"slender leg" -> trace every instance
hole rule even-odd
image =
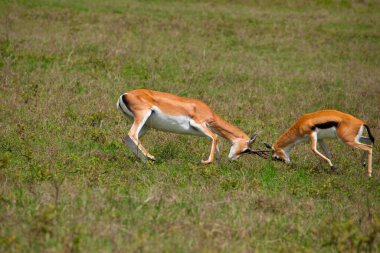
[[[129,135],[128,135],[124,137],[124,141],[125,143],[133,153],[145,163],[146,161],[147,163],[147,158],[142,152],[132,139],[131,139]]]
[[[365,160],[366,154],[364,151],[361,157],[361,163],[363,166],[364,168],[366,165],[366,161]]]
[[[368,151],[368,167],[367,172],[368,170],[368,176],[371,177],[372,175],[372,149]]]
[[[371,146],[372,144],[372,142],[370,138],[364,137],[360,137],[359,139],[359,143],[369,145]],[[365,159],[366,153],[364,152],[361,158],[361,162],[363,166],[366,166],[366,162]]]
[[[207,136],[212,139],[212,143],[211,150],[209,157],[207,160],[202,160],[200,161],[204,164],[208,164],[213,162],[214,158],[215,152],[218,148],[218,136],[215,134],[210,130],[208,128],[204,123],[198,122],[190,122],[191,126],[197,129],[202,132]]]
[[[216,159],[218,163],[221,161],[220,152],[220,144],[219,141],[216,147]]]
[[[133,140],[128,135],[124,137],[124,141],[126,144],[134,154],[138,157],[144,162],[148,161],[147,160],[146,156],[143,154]],[[149,129],[149,127],[145,125],[141,128],[141,129],[138,135],[138,138],[142,137]],[[123,112],[132,122],[134,121],[134,117],[127,114]]]
[[[367,163],[368,176],[371,177],[372,173],[372,142],[369,138],[365,137],[362,136],[362,126],[358,126],[355,128],[353,128],[348,131],[343,132],[343,130],[339,131],[339,129],[337,130],[337,134],[344,143],[353,147],[363,150],[367,151],[368,159]]]
[[[138,135],[139,140],[149,129],[150,128],[146,125],[144,125],[140,131]]]
[[[358,143],[354,141],[350,142],[346,142],[346,144],[347,144],[354,147],[359,148],[359,149],[367,151],[368,157],[368,166],[367,168],[368,172],[368,176],[371,177],[372,175],[372,146],[366,144]]]
[[[150,128],[146,125],[144,125],[141,129],[138,135],[139,138],[143,136],[149,129]],[[132,122],[134,121],[134,117],[132,117],[126,114],[126,115]]]
[[[323,139],[321,139],[319,140],[319,144],[320,144],[322,148],[324,153],[328,159],[331,159],[331,153],[328,148],[327,144],[325,143]]]
[[[330,166],[332,170],[335,170],[335,168],[332,163],[331,160],[322,154],[317,150],[317,132],[313,132],[309,135],[312,145],[312,151],[318,156],[322,159],[326,161]]]
[[[144,160],[145,160],[138,152],[139,150],[142,154],[142,155],[152,160],[156,160],[153,155],[150,154],[143,146],[139,140],[139,136],[141,136],[145,131],[140,134],[141,130],[143,129],[144,125],[151,114],[151,110],[146,110],[144,111],[140,111],[134,112],[134,121],[132,126],[125,141],[127,144],[136,155]]]

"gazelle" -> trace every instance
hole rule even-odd
[[[149,159],[155,161],[155,157],[144,148],[139,139],[150,127],[159,130],[169,132],[202,136],[208,137],[212,139],[211,151],[207,160],[202,160],[202,164],[208,164],[213,162],[215,152],[219,160],[219,155],[218,134],[232,143],[228,158],[233,161],[242,155],[250,153],[259,155],[264,157],[268,154],[267,151],[257,151],[251,150],[251,146],[256,138],[256,134],[250,138],[240,129],[224,120],[212,111],[209,106],[199,100],[181,97],[172,94],[144,89],[138,89],[122,94],[117,101],[117,107],[127,116],[133,120],[132,126],[125,140],[126,143],[135,154],[143,160]]]
[[[273,150],[272,159],[290,163],[289,152],[298,143],[311,139],[312,151],[318,156],[329,164],[332,170],[335,169],[331,161],[331,155],[323,139],[328,138],[338,138],[346,144],[368,152],[368,176],[371,177],[372,171],[372,147],[374,143],[374,139],[367,124],[351,115],[334,110],[323,110],[308,114],[305,114],[292,126],[271,146],[266,144],[267,148],[271,148]],[[325,154],[326,155],[321,154],[317,149],[318,140]],[[362,136],[364,127],[366,128],[369,138]],[[362,161],[364,166],[364,155],[363,153]]]

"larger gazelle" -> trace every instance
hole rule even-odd
[[[231,142],[232,146],[228,158],[232,160],[238,159],[241,155],[250,153],[259,155],[264,157],[268,154],[267,151],[257,151],[251,150],[251,146],[257,136],[255,135],[250,138],[240,129],[224,120],[212,111],[209,106],[199,100],[181,97],[172,94],[144,89],[138,89],[122,94],[117,101],[117,107],[127,116],[133,120],[132,126],[125,140],[126,143],[135,154],[143,160],[147,158],[151,160],[155,160],[154,156],[152,155],[144,148],[139,139],[150,127],[158,130],[182,134],[187,134],[210,137],[212,140],[211,152],[207,160],[200,161],[205,164],[212,163],[216,153],[219,160],[219,155],[218,134]]]
[[[322,159],[326,161],[330,165],[331,169],[335,169],[331,161],[331,155],[323,139],[328,138],[337,138],[346,144],[365,151],[368,153],[368,176],[371,177],[372,171],[372,148],[374,143],[374,139],[367,124],[351,115],[334,110],[323,110],[312,113],[305,114],[292,126],[271,146],[266,144],[268,148],[272,148],[273,152],[272,159],[286,162],[290,162],[289,153],[292,147],[299,143],[310,139],[313,152]],[[320,153],[317,148],[318,141],[324,152],[324,154]],[[363,131],[365,127],[369,138],[363,136]],[[362,162],[364,157],[363,155]]]

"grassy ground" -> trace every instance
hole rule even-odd
[[[229,144],[222,142],[222,163],[208,166],[199,165],[199,161],[208,155],[210,144],[208,139],[152,131],[144,136],[143,143],[159,161],[154,164],[141,164],[121,141],[131,125],[115,107],[118,96],[125,91],[143,87],[204,100],[219,114],[249,134],[260,133],[257,145],[264,141],[272,142],[303,113],[330,108],[350,113],[368,122],[379,141],[380,131],[380,4],[376,1],[328,1],[252,1],[134,1],[46,0],[26,1],[0,1],[0,59],[1,75],[0,100],[0,252],[374,252],[380,250],[380,145],[374,148],[374,177],[369,180],[359,162],[361,153],[335,141],[329,142],[338,173],[331,175],[311,152],[310,144],[300,145],[292,152],[293,163],[289,165],[265,161],[253,156],[231,163],[227,159]]]

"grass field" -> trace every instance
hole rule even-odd
[[[277,1],[164,1],[17,0],[0,2],[0,120],[0,252],[380,252],[380,145],[374,147],[373,178],[369,180],[360,162],[361,152],[336,141],[328,141],[338,172],[333,174],[311,153],[310,144],[299,145],[292,153],[292,164],[286,165],[248,156],[232,163],[227,160],[229,143],[222,141],[222,162],[207,166],[199,165],[200,159],[208,157],[210,139],[151,131],[143,137],[143,143],[158,160],[155,164],[144,164],[135,158],[122,141],[131,124],[115,107],[118,96],[125,91],[143,87],[201,99],[210,105],[217,113],[249,134],[260,133],[255,147],[262,147],[262,141],[274,142],[301,114],[327,108],[344,111],[368,122],[376,139],[380,142],[380,1],[319,0]]]

